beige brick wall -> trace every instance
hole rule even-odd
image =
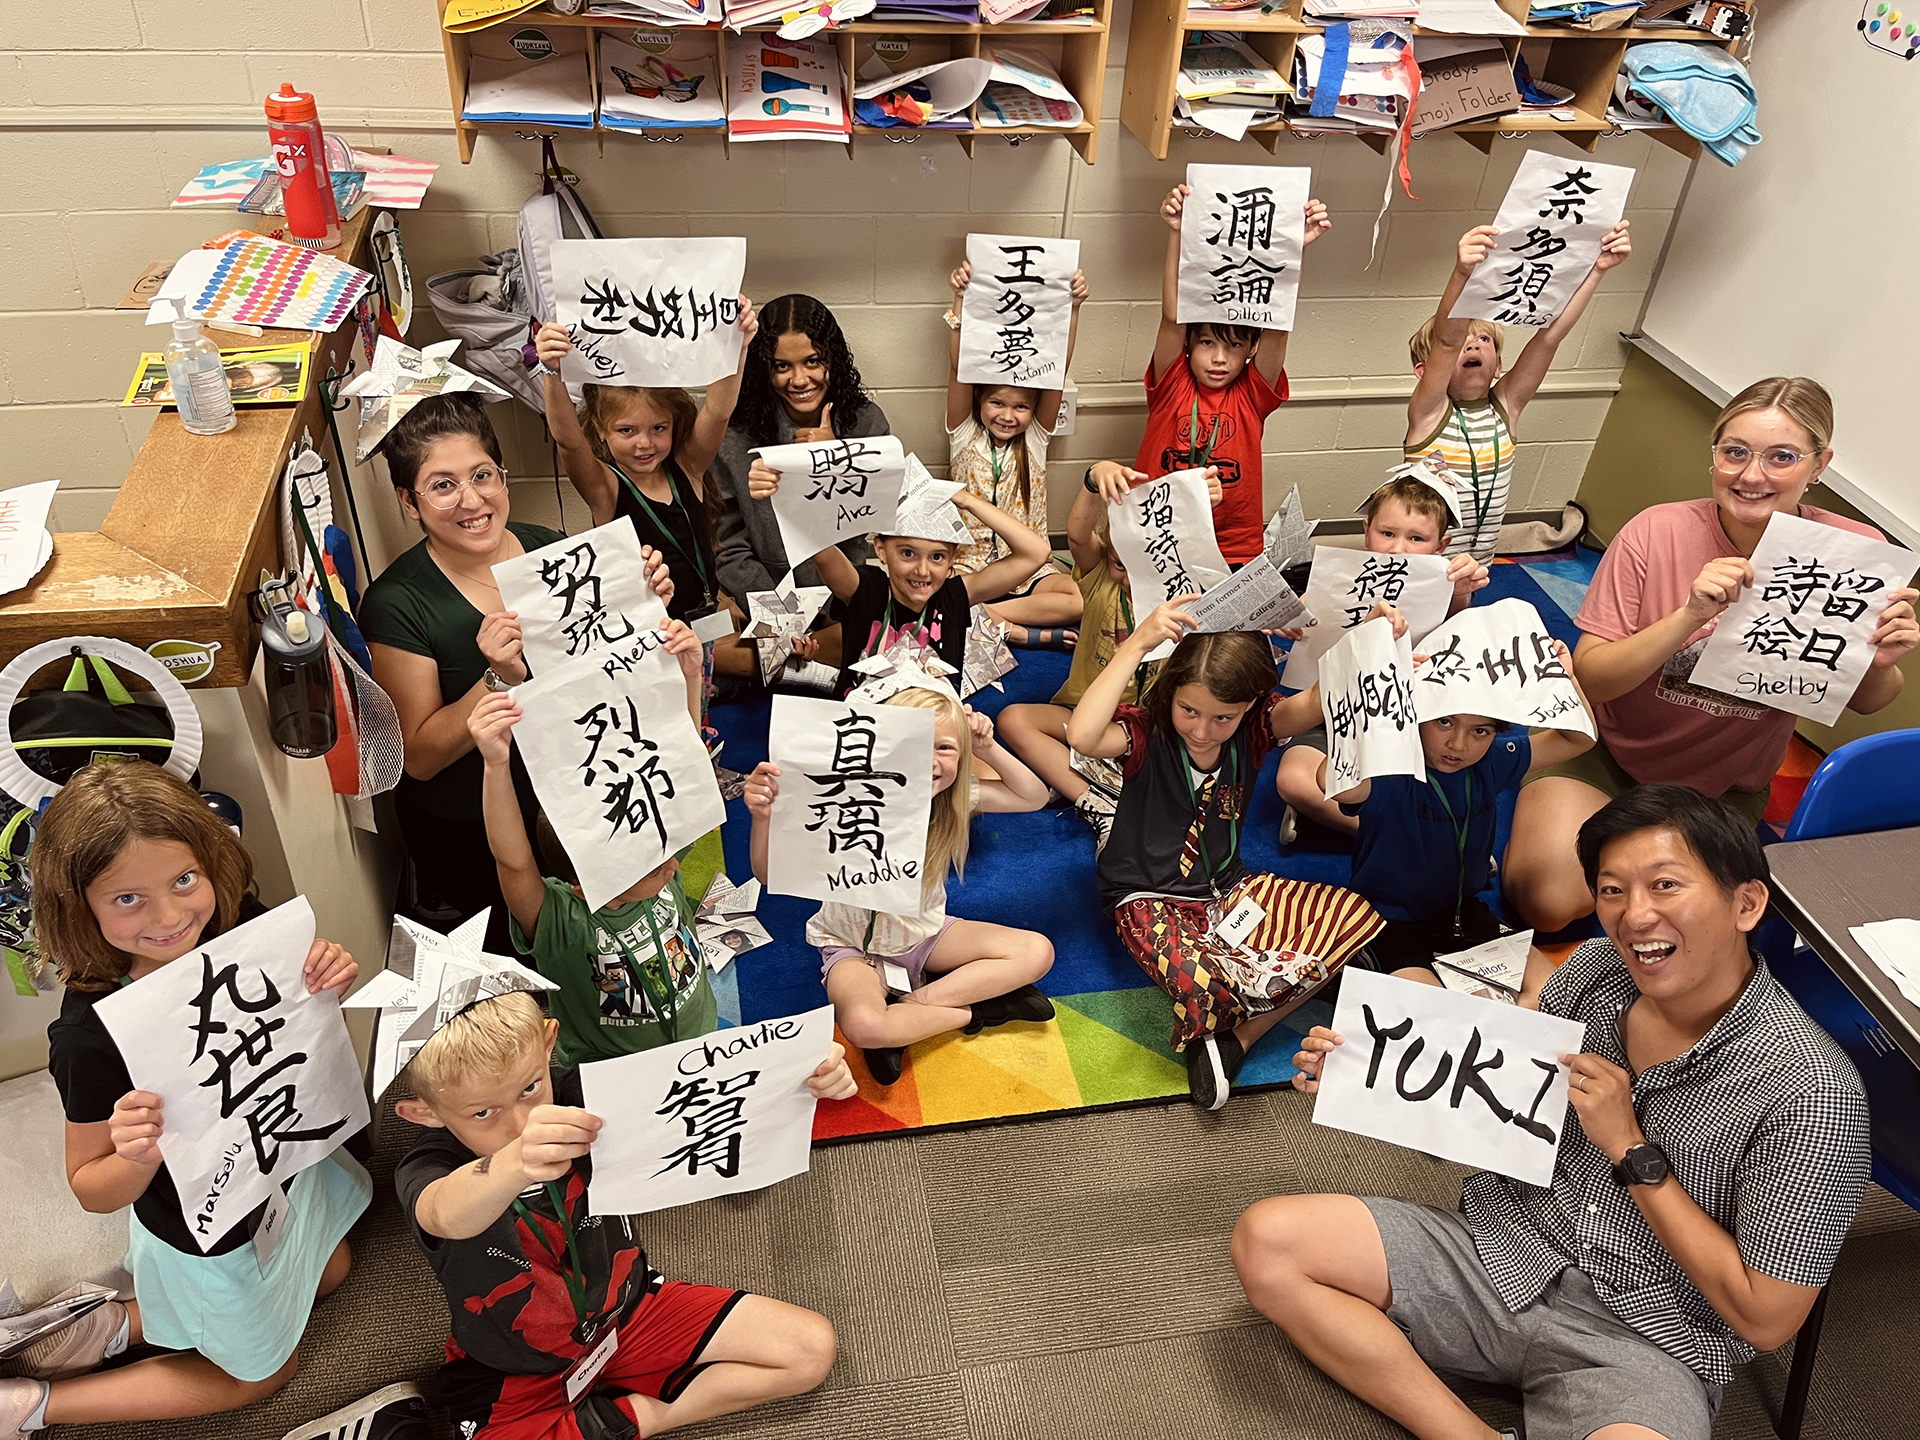
[[[148,418],[115,408],[138,352],[165,337],[111,306],[147,262],[171,257],[233,221],[224,211],[169,211],[167,202],[201,165],[265,151],[259,99],[285,78],[316,93],[330,128],[356,141],[445,162],[422,210],[402,216],[415,281],[511,243],[517,209],[533,188],[536,146],[483,135],[471,166],[458,165],[434,13],[430,0],[326,0],[260,11],[221,0],[66,0],[0,9],[0,311],[0,485],[59,476],[58,528],[95,528],[143,438]],[[971,229],[1078,236],[1092,289],[1073,372],[1083,399],[1078,432],[1057,445],[1056,521],[1085,459],[1133,455],[1145,420],[1138,381],[1154,341],[1163,235],[1154,207],[1190,161],[1265,160],[1257,147],[1177,138],[1167,162],[1156,162],[1117,124],[1128,0],[1118,0],[1097,165],[1086,167],[1063,141],[981,142],[971,162],[951,139],[925,135],[910,145],[865,138],[851,153],[819,143],[741,145],[726,159],[715,136],[652,144],[621,136],[565,138],[559,148],[609,234],[747,236],[749,293],[759,300],[804,288],[833,306],[896,430],[936,468],[945,458],[941,419],[945,347],[943,279]],[[1353,140],[1285,141],[1276,161],[1310,166],[1336,225],[1309,253],[1289,366],[1295,396],[1265,431],[1268,508],[1298,482],[1311,515],[1347,514],[1396,456],[1409,387],[1404,339],[1431,308],[1460,232],[1492,214],[1524,148],[1501,140],[1490,157],[1444,134],[1413,146],[1416,202],[1396,193],[1370,265],[1369,240],[1387,161]],[[1611,273],[1525,421],[1514,509],[1554,508],[1574,494],[1625,356],[1616,332],[1632,323],[1686,173],[1686,161],[1640,135],[1603,139],[1596,159],[1636,166],[1634,260]],[[551,474],[537,416],[498,408],[517,479]],[[553,516],[551,484],[516,487],[526,518]],[[423,303],[414,340],[439,336]]]

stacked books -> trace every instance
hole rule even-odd
[[[1234,33],[1203,32],[1193,37],[1183,50],[1176,85],[1176,119],[1190,122],[1230,139],[1242,139],[1252,124],[1278,120],[1282,97],[1292,91],[1286,80]]]

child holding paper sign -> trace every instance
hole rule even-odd
[[[48,803],[31,854],[37,936],[67,986],[60,1015],[49,1028],[50,1066],[65,1112],[69,1184],[85,1210],[103,1214],[130,1207],[128,1256],[137,1300],[102,1306],[28,1353],[30,1379],[0,1379],[0,1436],[60,1423],[148,1422],[229,1410],[268,1397],[289,1382],[297,1367],[295,1351],[314,1302],[343,1283],[351,1261],[345,1235],[371,1198],[371,1181],[354,1159],[340,1150],[293,1178],[283,1236],[263,1263],[252,1240],[266,1204],[203,1251],[190,1233],[159,1140],[167,1123],[159,1096],[134,1088],[120,1051],[94,1009],[97,1000],[196,951],[201,943],[265,912],[252,894],[253,861],[238,839],[183,780],[146,761],[84,768]],[[356,963],[339,945],[316,937],[304,963],[307,990],[346,993],[358,975]],[[78,1374],[142,1342],[174,1352],[94,1375]]]

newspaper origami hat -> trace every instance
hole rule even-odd
[[[486,953],[481,948],[492,910],[478,914],[443,936],[403,917],[394,918],[387,968],[341,1003],[344,1008],[378,1009],[373,1048],[373,1095],[378,1098],[432,1035],[472,1004],[514,991],[556,990],[558,985],[521,963]]]
[[[361,399],[361,417],[356,443],[356,460],[364,461],[405,414],[424,399],[436,394],[471,391],[488,403],[509,398],[506,391],[450,362],[450,357],[461,343],[457,338],[438,342],[417,350],[382,333],[378,339],[372,367],[343,386],[340,395]]]
[[[806,635],[812,622],[831,598],[831,589],[825,586],[794,588],[789,574],[773,591],[748,592],[749,622],[741,633],[744,638],[755,642],[764,685],[770,685],[791,657],[795,643]]]
[[[965,487],[961,482],[935,480],[916,455],[909,453],[906,458],[898,511],[888,534],[949,543],[958,546],[972,543],[972,536],[960,511],[951,503],[952,497]]]
[[[1265,553],[1276,569],[1284,570],[1311,558],[1313,524],[1306,519],[1297,484],[1266,525],[1263,537]]]
[[[989,617],[984,606],[973,606],[963,661],[960,688],[963,700],[989,685],[1004,691],[999,679],[1018,666],[1007,639],[1009,624]]]
[[[957,693],[954,682],[949,677],[959,673],[930,650],[918,646],[910,636],[901,635],[884,651],[856,662],[850,668],[867,678],[845,698],[877,705],[900,691],[911,688],[942,689]]]
[[[1380,489],[1401,479],[1411,479],[1435,491],[1443,500],[1453,525],[1464,525],[1464,513],[1460,501],[1460,480],[1438,453],[1429,453],[1417,459],[1391,468],[1387,474],[1387,479],[1357,507],[1356,513],[1363,513]]]

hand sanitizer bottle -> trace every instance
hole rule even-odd
[[[173,299],[178,318],[173,322],[173,338],[164,351],[164,364],[183,427],[194,435],[218,435],[234,428],[237,419],[219,348],[201,333],[200,322],[187,317],[183,299]]]

